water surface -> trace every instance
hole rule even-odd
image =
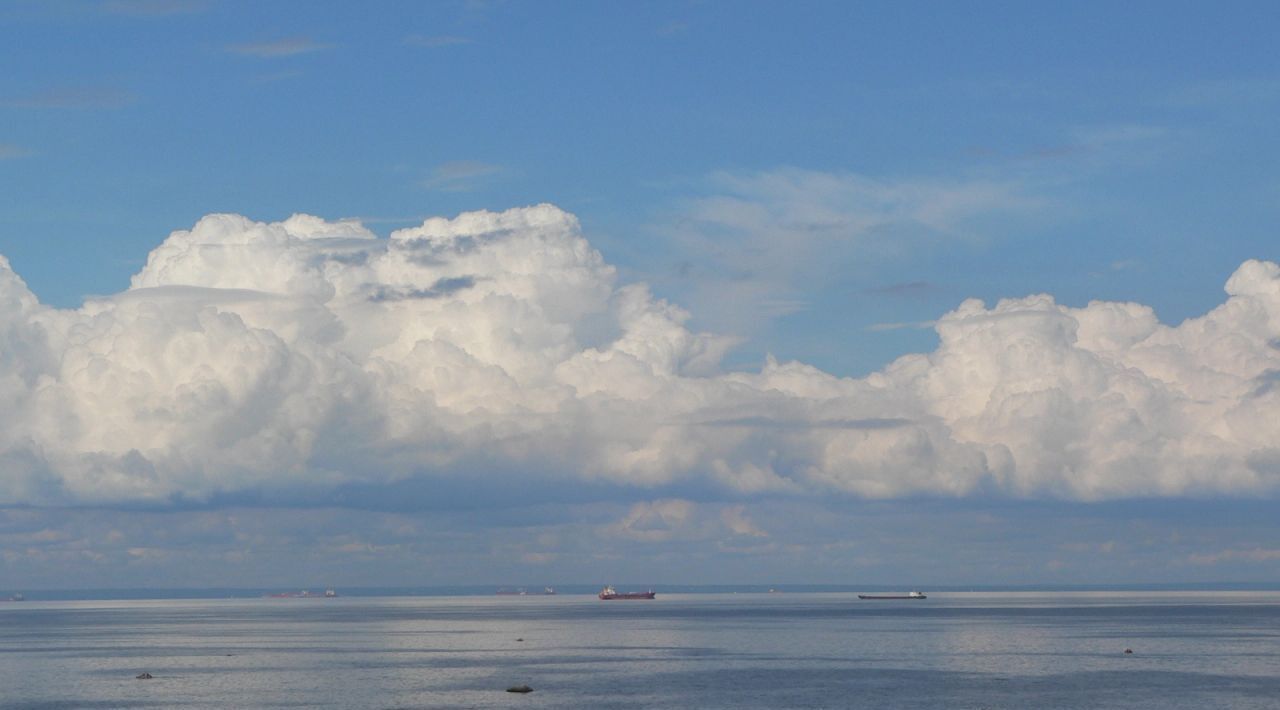
[[[586,595],[459,597],[21,602],[0,605],[0,707],[49,710],[73,708],[877,708],[1280,708],[1280,593],[937,593],[922,601],[859,601],[854,594],[660,594],[656,601],[600,601]],[[529,695],[508,694],[504,689],[521,683],[536,689]]]

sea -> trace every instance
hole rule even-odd
[[[30,710],[101,708],[836,708],[1072,709],[1280,708],[1280,592],[937,592],[920,601],[859,600],[854,593],[662,593],[653,601],[600,601],[590,594],[190,599],[38,600],[0,604],[0,707]],[[524,684],[533,692],[512,694],[506,689]]]

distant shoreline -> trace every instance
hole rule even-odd
[[[878,584],[854,585],[840,584],[708,585],[654,584],[653,583],[615,584],[617,588],[652,588],[664,594],[767,594],[771,592],[797,594],[882,593],[918,588],[932,593],[1060,593],[1259,592],[1280,592],[1280,582],[1238,583],[1074,585],[928,585],[915,583],[894,585]],[[302,589],[324,589],[324,586],[196,588],[100,588],[78,589],[17,589],[4,593],[3,601],[8,601],[8,594],[21,592],[26,600],[14,604],[41,601],[88,601],[254,599],[284,592],[297,592]],[[512,585],[454,585],[449,586],[387,587],[337,587],[338,597],[486,597]],[[600,584],[555,584],[556,596],[595,595],[599,592]],[[523,585],[531,589],[540,589],[545,585],[539,584]],[[312,598],[323,601],[322,595],[313,593]],[[532,594],[527,597],[542,598],[542,594]]]

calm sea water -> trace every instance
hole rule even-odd
[[[0,707],[48,710],[67,708],[695,708],[1159,708],[1280,708],[1280,593],[1169,593],[939,593],[919,602],[861,601],[851,594],[660,595],[656,601],[600,601],[587,596],[369,598],[0,603]],[[528,696],[504,692],[517,683],[535,688]]]

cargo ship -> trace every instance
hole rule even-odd
[[[858,598],[868,600],[903,600],[926,599],[927,597],[924,593],[917,591],[912,591],[904,595],[892,595],[888,594],[884,595],[858,594]]]
[[[291,592],[269,593],[263,596],[270,598],[334,598],[338,596],[335,590],[331,588],[327,588],[322,594],[314,593],[307,590],[303,590],[299,592]]]
[[[643,592],[633,592],[619,593],[611,586],[605,586],[598,595],[601,600],[635,600],[646,599],[650,600],[655,599],[657,593],[651,590]]]

